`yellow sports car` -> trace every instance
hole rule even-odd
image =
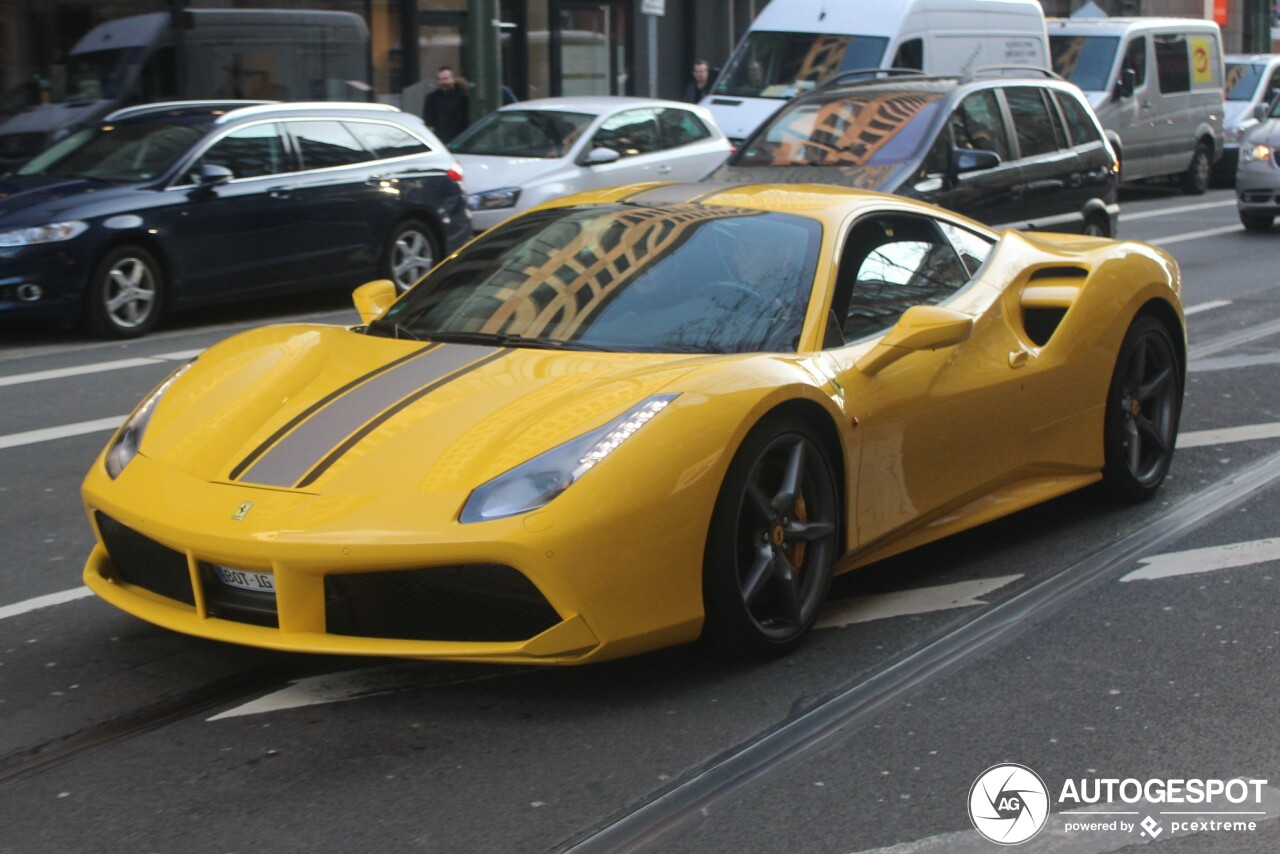
[[[371,282],[355,292],[361,326],[279,325],[243,333],[212,347],[168,378],[133,412],[89,472],[82,491],[97,538],[83,577],[97,595],[143,620],[200,637],[286,650],[446,659],[568,664],[598,661],[700,638],[745,656],[787,651],[802,640],[821,608],[833,575],[1102,480],[1121,499],[1145,499],[1162,484],[1173,454],[1187,364],[1179,276],[1172,257],[1149,245],[1078,236],[994,232],[963,217],[897,197],[822,186],[648,185],[595,191],[538,208],[475,239],[398,299],[389,282]]]

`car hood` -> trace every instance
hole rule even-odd
[[[564,170],[569,162],[567,159],[517,158],[499,156],[459,154],[455,156],[462,165],[468,192],[475,193],[511,187],[527,187],[534,183],[552,178]]]
[[[1224,108],[1224,119],[1223,124],[1225,129],[1230,130],[1238,127],[1242,124],[1253,120],[1252,110],[1254,105],[1247,101],[1226,101]]]
[[[9,226],[37,225],[54,221],[65,216],[81,219],[102,213],[102,207],[111,208],[111,202],[119,198],[132,196],[137,188],[94,179],[36,175],[32,176],[11,176],[0,180],[0,225]]]
[[[1262,143],[1275,144],[1280,141],[1280,121],[1273,118],[1255,125],[1247,130],[1242,140],[1243,143],[1253,144]]]
[[[719,167],[703,180],[713,183],[784,183],[788,184],[807,183],[829,184],[858,189],[889,192],[899,183],[904,167],[900,165],[863,166],[735,166],[726,164]]]
[[[241,334],[208,350],[167,390],[157,405],[140,447],[142,456],[207,482],[232,483],[332,495],[465,492],[545,451],[602,426],[712,357],[540,350],[425,343],[374,337],[338,327],[278,326]]]
[[[65,103],[39,105],[28,109],[10,118],[0,126],[0,135],[23,133],[47,133],[64,128],[68,129],[95,121],[110,110],[115,102],[104,100],[76,101]]]

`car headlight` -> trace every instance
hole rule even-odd
[[[176,370],[148,396],[126,421],[114,438],[106,454],[105,465],[108,475],[113,479],[117,478],[122,471],[137,454],[143,437],[156,406],[161,398],[179,377],[195,363],[194,358]]]
[[[488,210],[515,207],[521,193],[521,188],[503,188],[469,195],[469,206],[471,210]]]
[[[79,221],[67,221],[8,231],[0,233],[0,247],[18,247],[36,244],[65,241],[72,239],[85,231],[88,227],[87,223]]]
[[[1273,148],[1269,145],[1261,143],[1257,144],[1242,146],[1240,153],[1241,162],[1264,162],[1270,160],[1273,153]]]
[[[460,522],[467,523],[493,520],[535,510],[547,504],[567,489],[670,404],[679,394],[665,394],[650,397],[612,422],[550,450],[504,473],[475,489],[468,498],[460,516]]]

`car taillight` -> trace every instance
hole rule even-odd
[[[463,182],[463,168],[461,164],[455,161],[447,172],[447,176],[452,180],[459,183]]]

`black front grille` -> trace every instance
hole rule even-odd
[[[125,526],[99,511],[96,515],[98,528],[111,561],[120,580],[163,596],[194,606],[194,598],[186,555],[166,547]]]
[[[327,632],[340,635],[389,639],[494,642],[523,641],[536,635],[561,621],[556,611],[524,575],[510,567],[490,563],[427,569],[331,575],[325,578]]]
[[[278,628],[278,616],[275,593],[246,590],[223,583],[212,565],[202,562],[198,566],[206,609],[209,616],[254,625]]]

